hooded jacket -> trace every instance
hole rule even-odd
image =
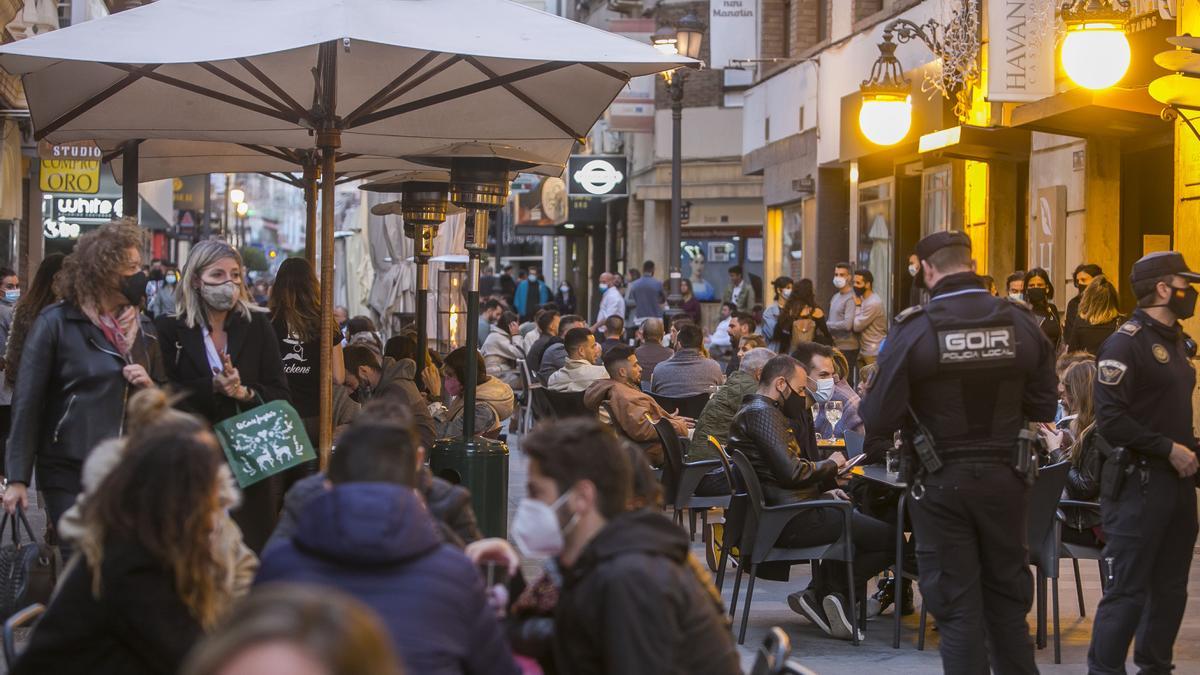
[[[515,398],[511,387],[496,377],[489,376],[476,386],[476,415],[475,430],[477,434],[484,435],[500,430],[502,421],[512,416],[515,408]],[[441,430],[441,437],[453,437],[462,433],[462,418],[464,398],[460,395],[448,407],[444,423]]]
[[[432,450],[436,434],[436,427],[433,419],[428,410],[428,404],[417,388],[415,381],[416,367],[415,361],[411,359],[395,360],[389,357],[383,360],[383,367],[378,386],[372,393],[372,397],[385,396],[396,396],[407,404],[413,417],[415,428],[423,447]]]
[[[595,674],[648,675],[741,673],[740,663],[719,597],[689,560],[687,535],[661,514],[646,510],[622,514],[608,523],[585,548],[573,567],[564,570],[564,584],[555,614],[555,660],[559,673],[587,675]]]
[[[435,675],[519,673],[498,623],[487,603],[483,583],[474,565],[461,553],[443,542],[430,515],[412,488],[386,483],[351,483],[339,485],[312,500],[302,511],[293,538],[273,545],[265,552],[255,585],[277,581],[308,583],[335,587],[357,598],[376,611],[388,628],[407,672]]]
[[[647,413],[654,420],[668,418],[679,436],[686,436],[688,429],[684,420],[665,411],[652,396],[633,386],[609,379],[595,381],[584,393],[584,406],[590,410],[598,412],[601,403],[607,401],[614,417],[613,421],[629,439],[641,445],[649,461],[655,466],[661,466],[664,460],[664,450],[654,427],[646,418]]]

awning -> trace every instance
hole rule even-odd
[[[983,161],[995,160],[1012,161],[1027,161],[1030,155],[1031,145],[1031,136],[1028,130],[998,127],[988,128],[960,125],[921,135],[918,144],[919,151],[925,158],[938,158],[942,157]]]
[[[1153,99],[1146,89],[1120,90],[1090,90],[1078,88],[1042,100],[1017,106],[1012,112],[1011,127],[1072,136],[1094,136],[1131,137],[1152,133],[1170,131],[1170,124],[1161,119],[1160,113],[1164,106]]]

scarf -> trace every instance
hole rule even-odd
[[[115,317],[111,314],[100,314],[91,310],[83,310],[96,327],[100,329],[110,344],[123,356],[128,357],[137,337],[140,325],[138,312],[133,306],[127,306],[120,315]]]

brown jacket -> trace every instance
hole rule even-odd
[[[653,427],[646,419],[647,413],[654,421],[664,417],[670,420],[678,435],[686,437],[688,429],[685,420],[666,412],[651,396],[636,387],[610,379],[595,381],[584,393],[584,404],[589,410],[598,411],[601,403],[607,400],[615,418],[613,422],[629,438],[643,448],[652,465],[661,466],[664,459],[664,450]]]

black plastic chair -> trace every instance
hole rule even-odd
[[[746,512],[739,545],[740,560],[731,601],[731,617],[736,611],[743,568],[750,576],[738,642],[743,645],[748,623],[757,565],[769,562],[796,564],[821,560],[833,560],[846,562],[851,614],[859,618],[853,569],[854,550],[852,543],[852,507],[851,502],[831,499],[810,500],[783,505],[767,506],[761,486],[750,461],[742,452],[736,450],[731,453],[738,479],[748,496]],[[784,548],[775,546],[785,526],[798,514],[815,509],[833,509],[840,512],[843,518],[842,536],[838,540],[824,544],[800,548]],[[853,645],[859,645],[860,619],[852,622],[856,625],[851,637]]]
[[[525,359],[517,359],[518,367],[524,387],[520,395],[523,410],[520,418],[520,431],[527,434],[532,428],[534,420],[534,392],[545,387],[534,378]]]
[[[584,392],[559,392],[548,388],[543,390],[549,402],[553,417],[559,419],[578,416],[590,416],[594,414],[583,405]]]
[[[730,559],[731,548],[741,539],[747,507],[748,496],[744,489],[740,489],[741,482],[734,477],[735,468],[731,467],[732,461],[725,449],[714,436],[709,435],[708,440],[717,450],[726,475],[733,491],[729,506],[725,511],[720,554],[716,574],[716,586],[719,593],[722,589],[725,572]],[[729,616],[733,617],[732,609]]]
[[[756,659],[748,675],[782,675],[785,671],[786,663],[791,653],[790,638],[780,627],[774,626],[770,631],[762,644],[757,651]]]
[[[674,413],[676,410],[679,415],[695,419],[699,417],[712,394],[707,392],[687,397],[669,397],[656,394],[652,394],[653,397],[665,411]]]
[[[1059,499],[1066,484],[1069,462],[1065,461],[1041,469],[1030,494],[1027,515],[1027,546],[1029,550],[1030,560],[1036,571],[1036,645],[1039,650],[1047,645],[1046,624],[1046,587],[1048,579],[1053,579],[1052,590],[1052,602],[1054,633],[1055,663],[1061,663],[1061,649],[1059,612],[1058,577],[1060,533],[1058,526],[1057,510]],[[921,628],[917,649],[924,649],[925,627],[927,611],[923,604],[920,618]]]
[[[1106,589],[1107,574],[1103,559],[1103,546],[1089,546],[1061,541],[1061,531],[1066,517],[1060,509],[1067,508],[1093,509],[1099,513],[1100,505],[1096,502],[1090,502],[1064,499],[1059,502],[1060,549],[1059,554],[1060,558],[1071,558],[1076,586],[1079,613],[1081,617],[1086,617],[1085,601],[1082,586],[1079,560],[1096,560],[1098,565],[1100,582],[1102,591]]]
[[[723,468],[722,462],[717,459],[688,462],[683,459],[683,449],[680,439],[670,421],[663,417],[656,421],[647,413],[644,417],[654,428],[658,437],[664,448],[664,461],[661,479],[665,502],[672,506],[676,523],[682,525],[684,509],[688,511],[690,537],[694,540],[696,527],[695,509],[700,509],[702,528],[707,526],[707,509],[716,507],[724,508],[729,506],[731,495],[709,496],[695,496],[695,491],[704,476],[715,469]]]
[[[20,610],[13,614],[4,622],[3,631],[3,645],[6,670],[10,671],[18,655],[16,647],[16,638],[15,633],[17,629],[25,627],[33,628],[47,609],[44,605],[36,603]]]

